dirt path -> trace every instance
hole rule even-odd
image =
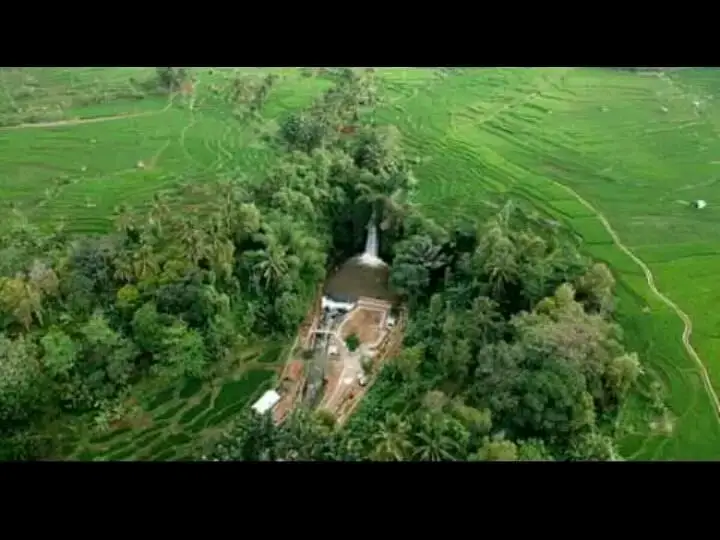
[[[6,126],[0,127],[0,131],[8,131],[32,128],[44,128],[68,126],[106,122],[117,120],[141,117],[156,115],[167,111],[172,105],[174,99],[170,99],[165,107],[159,110],[148,111],[139,113],[124,113],[116,115],[90,118],[71,119],[49,122],[23,123],[11,126]]]
[[[362,370],[361,364],[358,356],[349,353],[349,351],[344,351],[343,366],[335,388],[331,395],[325,397],[321,403],[321,406],[330,410],[334,410],[340,405],[350,389],[355,385]]]
[[[644,274],[648,286],[654,295],[663,303],[674,311],[684,324],[684,328],[681,339],[685,349],[698,366],[707,393],[713,401],[716,418],[720,423],[720,400],[712,385],[708,372],[703,362],[693,347],[690,342],[693,328],[692,321],[688,315],[668,297],[657,289],[654,276],[648,266],[629,249],[621,240],[604,215],[590,203],[569,187],[554,180],[549,180],[567,192],[586,208],[595,214],[613,240],[614,244],[640,267]]]

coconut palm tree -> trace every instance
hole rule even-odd
[[[234,243],[221,235],[211,235],[210,256],[212,261],[212,265],[216,273],[226,279],[232,276],[233,270],[235,247]]]
[[[13,316],[27,331],[30,327],[34,317],[41,325],[43,320],[42,293],[34,284],[19,277],[13,278],[0,278],[0,301]]]
[[[124,234],[126,234],[135,227],[134,221],[134,217],[126,205],[120,205],[114,208],[113,214],[115,230]]]
[[[133,274],[139,281],[150,278],[159,271],[159,264],[156,255],[150,245],[142,245],[139,249],[134,252],[132,264]]]
[[[119,251],[117,254],[113,262],[115,269],[114,278],[120,281],[129,283],[133,280],[135,276],[132,259],[132,253],[127,251]]]
[[[452,438],[447,435],[447,431],[441,419],[436,418],[431,415],[427,415],[422,418],[420,431],[416,433],[413,441],[414,445],[414,450],[413,455],[414,459],[426,461],[433,461],[454,460],[459,459],[461,450],[459,444]]]
[[[410,458],[412,451],[412,445],[410,441],[410,436],[411,432],[409,424],[397,414],[390,413],[386,417],[384,421],[380,423],[370,437],[370,443],[373,449],[370,455],[371,460],[384,461],[400,461]]]
[[[362,174],[355,184],[354,187],[358,194],[356,203],[363,204],[369,204],[375,213],[381,218],[380,227],[384,231],[393,228],[407,216],[412,207],[409,197],[417,181],[410,170],[396,170],[389,174],[385,173],[378,175],[373,175],[368,173]]]
[[[552,292],[548,290],[556,273],[553,258],[550,256],[546,256],[539,259],[532,261],[532,263],[524,265],[521,271],[522,275],[523,287],[522,294],[525,299],[531,306]]]
[[[166,221],[171,214],[166,195],[161,192],[158,192],[153,195],[153,201],[148,214],[147,219],[148,225],[152,226],[153,232],[156,236],[162,235],[164,222]]]
[[[402,260],[413,264],[423,266],[430,271],[433,271],[441,268],[447,264],[447,258],[442,251],[442,246],[434,244],[430,237],[416,235],[411,238],[402,253]]]
[[[519,274],[518,255],[516,247],[510,238],[504,235],[489,238],[478,254],[482,262],[482,271],[487,277],[491,289],[496,296],[501,296],[508,284],[517,280]]]
[[[309,234],[303,229],[295,226],[289,222],[282,220],[273,230],[277,241],[287,248],[287,261],[290,269],[302,273],[310,282],[323,278],[326,259],[322,244],[316,237]]]
[[[209,257],[210,253],[210,240],[207,235],[206,232],[194,218],[183,219],[181,226],[180,239],[186,256],[195,264],[204,258]]]
[[[256,287],[259,287],[262,281],[266,288],[275,287],[285,279],[288,275],[290,258],[287,252],[287,247],[279,243],[275,237],[271,235],[267,237],[267,244],[264,249],[251,251],[244,254],[250,262],[255,277]]]

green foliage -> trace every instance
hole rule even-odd
[[[353,334],[349,336],[348,337],[345,341],[347,348],[352,352],[354,352],[359,347],[361,343],[358,336],[355,334]]]
[[[167,67],[156,67],[158,84],[161,89],[168,91],[177,91],[189,78],[189,74],[187,68]]]
[[[677,338],[683,330],[672,312],[654,301],[634,262],[621,253],[596,215],[555,182],[569,185],[599,206],[627,244],[650,264],[660,285],[693,316],[700,356],[712,359],[711,328],[712,297],[692,293],[715,274],[698,271],[696,254],[704,254],[702,268],[712,268],[712,247],[696,241],[713,233],[711,220],[666,207],[674,197],[710,199],[712,164],[696,158],[714,146],[707,130],[715,107],[699,94],[713,86],[712,77],[692,71],[652,77],[602,70],[336,70],[281,84],[266,73],[246,79],[223,69],[199,76],[195,94],[187,109],[146,99],[131,110],[156,115],[116,122],[112,138],[103,123],[2,133],[6,153],[4,194],[42,226],[37,230],[16,212],[0,245],[0,369],[7,372],[0,389],[1,455],[27,457],[52,455],[60,445],[41,425],[60,413],[89,411],[104,423],[114,423],[119,405],[137,381],[189,374],[205,378],[253,336],[287,336],[295,330],[326,267],[360,251],[368,218],[375,210],[382,226],[381,256],[391,262],[391,281],[411,309],[404,351],[387,366],[346,428],[337,428],[300,414],[273,436],[258,428],[253,436],[274,448],[246,447],[253,458],[440,459],[617,459],[616,438],[627,435],[627,449],[638,456],[714,456],[717,424]],[[83,95],[45,95],[42,69],[33,83],[23,71],[2,73],[12,122],[44,120],[28,109],[29,92],[53,119],[117,114],[114,90],[104,90],[104,108],[77,110]],[[107,232],[107,217],[120,202],[142,203],[131,213],[118,209],[116,233],[70,241],[67,230],[47,226],[72,209],[69,231]],[[191,209],[162,196],[151,203],[147,193],[176,181],[175,170],[199,187],[182,194]],[[505,210],[483,224],[499,195],[535,205],[544,215]],[[174,92],[189,75],[170,68],[141,75]],[[263,144],[249,136],[263,115],[280,112],[277,144],[267,145],[276,127],[266,124]],[[584,239],[583,251],[608,265],[590,265],[557,233],[571,228]],[[366,113],[379,101],[377,81],[381,79],[392,98],[371,117]],[[636,153],[618,155],[616,133],[632,138]],[[297,108],[330,79],[335,85],[303,111]],[[414,199],[422,204],[422,214],[408,203],[416,185],[410,163],[423,181]],[[238,170],[253,171],[253,181],[212,182],[215,177],[238,178]],[[674,424],[675,433],[644,436],[647,427]],[[42,170],[26,161],[33,148],[44,148]],[[677,256],[667,256],[667,241],[690,241]],[[610,318],[614,315],[624,325],[627,353]],[[625,406],[647,400],[654,418]],[[668,412],[657,393],[667,392],[675,415]],[[667,192],[656,210],[663,220],[645,214]],[[678,189],[677,177],[699,177]],[[708,443],[697,444],[696,429],[702,429]],[[137,455],[127,448],[117,448],[118,457]],[[688,99],[693,91],[704,104],[700,108]],[[18,91],[9,82],[17,76],[24,81]],[[657,370],[667,389],[656,390]],[[227,92],[238,78],[240,93]],[[424,157],[410,161],[403,151]],[[158,441],[157,455],[169,455]]]
[[[617,414],[629,390],[636,385],[641,372],[637,355],[624,352],[616,325],[610,320],[606,302],[595,300],[612,296],[612,282],[594,277],[608,275],[604,267],[588,265],[571,246],[541,228],[529,228],[521,210],[507,206],[484,227],[476,227],[477,239],[465,245],[475,247],[459,253],[450,233],[438,235],[438,245],[430,237],[414,234],[396,245],[396,252],[409,254],[395,258],[391,272],[414,265],[441,271],[443,276],[428,293],[429,281],[421,288],[404,290],[413,309],[404,350],[382,373],[376,387],[345,429],[326,423],[326,432],[319,436],[318,418],[298,413],[278,427],[247,419],[254,429],[238,424],[210,456],[221,459],[279,459],[472,460],[487,461],[617,459],[619,455],[614,438]],[[582,296],[570,283],[582,283]],[[538,281],[537,266],[543,266],[542,281]],[[427,256],[410,256],[413,251],[423,252]],[[254,445],[260,442],[265,446],[261,453]],[[395,403],[387,398],[397,393]]]
[[[78,357],[79,349],[73,341],[71,337],[66,334],[59,328],[50,328],[48,332],[39,340],[44,352],[42,359],[43,364],[51,377],[58,377],[66,374],[72,370],[76,363]]]
[[[618,248],[595,213],[560,186],[570,187],[601,212],[624,244],[652,270],[657,288],[687,313],[693,324],[692,344],[708,370],[714,389],[720,388],[720,342],[712,338],[716,327],[714,285],[720,262],[713,237],[718,215],[695,211],[687,204],[695,199],[716,200],[720,197],[720,183],[714,182],[718,164],[711,156],[720,152],[720,140],[713,135],[720,111],[715,95],[720,87],[720,71],[713,69],[688,69],[642,74],[588,68],[546,69],[454,69],[441,76],[436,69],[397,69],[377,70],[391,92],[392,104],[377,111],[378,122],[396,125],[403,134],[407,151],[423,158],[415,170],[421,181],[414,201],[429,215],[444,224],[450,214],[469,221],[495,213],[498,201],[508,197],[533,206],[539,218],[552,224],[558,234],[572,234],[583,239],[582,252],[609,265],[616,281],[614,315],[622,323],[627,347],[638,352],[644,363],[643,388],[660,379],[673,419],[669,424],[644,396],[630,396],[621,421],[626,425],[620,442],[623,454],[638,459],[718,459],[720,429],[714,404],[703,383],[699,366],[681,346],[683,327],[680,319],[651,292],[637,264]]]
[[[324,277],[328,251],[334,255],[344,249],[345,231],[335,226],[339,218],[372,201],[388,197],[404,185],[400,179],[385,180],[383,174],[399,167],[379,166],[380,161],[392,162],[392,156],[381,153],[373,162],[374,171],[363,167],[357,149],[374,143],[371,136],[367,142],[332,138],[333,147],[307,155],[289,153],[268,171],[268,181],[253,185],[237,181],[220,181],[193,187],[194,212],[174,213],[166,196],[158,194],[147,211],[131,213],[125,208],[118,211],[116,233],[72,242],[25,228],[23,235],[4,239],[15,255],[6,275],[0,275],[0,320],[6,333],[3,366],[9,370],[0,397],[0,411],[17,423],[10,431],[36,430],[49,417],[39,411],[90,413],[98,429],[105,430],[123,418],[124,404],[135,383],[148,377],[168,383],[182,377],[207,378],[213,375],[212,365],[231,357],[235,348],[249,336],[290,336],[304,316],[318,281]],[[368,79],[349,72],[308,111],[324,123],[359,117],[360,108],[370,103]],[[161,67],[157,76],[165,89],[174,91],[189,76],[184,71]],[[268,75],[258,91],[263,103],[276,78]],[[226,410],[237,403],[225,403],[224,390],[215,404]],[[243,387],[260,382],[249,375],[236,383]],[[52,247],[42,257],[40,247]]]
[[[637,355],[624,352],[616,325],[611,320],[614,280],[604,264],[589,265],[571,242],[556,235],[550,227],[509,203],[485,224],[474,223],[469,230],[444,229],[406,206],[395,218],[391,281],[412,308],[405,344],[407,348],[382,373],[377,386],[346,429],[319,420],[317,416],[298,412],[279,426],[251,416],[237,423],[211,455],[214,459],[326,459],[514,461],[520,459],[614,459],[618,454],[612,435],[620,405],[641,374]],[[365,169],[362,185],[374,185],[381,177],[392,191],[391,171],[408,171],[396,151],[380,152],[369,148],[378,144],[378,137],[359,138],[366,150],[355,153],[355,165]],[[404,395],[394,403],[371,400],[380,392],[398,393],[397,384],[403,383]],[[359,195],[356,203],[371,202],[373,207],[382,198]],[[360,345],[356,335],[345,340],[351,352]],[[342,141],[326,138],[322,144],[343,145]],[[312,154],[316,149],[295,147]]]

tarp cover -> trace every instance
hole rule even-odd
[[[275,390],[268,390],[257,402],[252,405],[252,409],[258,413],[263,414],[270,410],[280,401],[281,397]]]

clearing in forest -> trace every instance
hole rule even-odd
[[[363,306],[359,306],[350,313],[347,319],[340,328],[340,334],[343,340],[347,340],[351,335],[356,335],[361,343],[371,345],[376,344],[382,337],[384,329],[384,323],[386,316],[386,311],[378,309],[373,309]]]
[[[281,400],[274,410],[275,421],[282,421],[292,409],[301,403],[332,413],[340,422],[344,422],[360,400],[384,362],[397,352],[396,347],[402,340],[404,325],[404,315],[399,325],[396,315],[390,313],[399,307],[388,301],[356,295],[352,283],[342,280],[336,280],[337,274],[346,272],[346,265],[330,276],[301,326],[294,346],[289,354],[280,385]],[[385,270],[385,280],[377,281],[375,288],[386,295],[390,291]]]
[[[419,157],[417,203],[442,223],[448,216],[476,218],[495,211],[495,204],[509,198],[531,205],[560,227],[581,237],[585,253],[610,265],[618,282],[617,316],[625,331],[627,348],[639,352],[648,373],[647,384],[633,396],[621,417],[622,454],[639,459],[720,459],[720,427],[709,385],[720,393],[720,339],[717,335],[720,259],[717,231],[720,214],[720,103],[720,70],[707,68],[648,74],[595,68],[401,69],[378,69],[386,90],[385,103],[376,116],[379,123],[392,123],[400,129],[409,152]],[[8,122],[47,121],[51,110],[59,110],[50,121],[155,111],[151,114],[112,121],[29,129],[0,130],[0,194],[40,224],[54,225],[63,217],[72,230],[88,232],[108,230],[113,208],[121,203],[147,204],[156,190],[172,188],[182,181],[200,182],[225,174],[253,174],[267,165],[273,154],[254,131],[237,122],[226,108],[212,99],[211,87],[225,70],[198,73],[192,110],[181,100],[164,110],[168,102],[121,97],[134,68],[81,70],[70,76],[62,70],[36,70],[29,81],[23,73],[3,74],[0,113]],[[330,84],[321,77],[302,77],[297,70],[281,70],[283,77],[262,114],[270,120],[306,103]],[[694,360],[682,342],[687,325],[657,291],[677,305],[693,325],[689,341],[699,357]],[[661,381],[670,411],[658,409],[652,380]],[[79,98],[94,93],[91,100],[101,100],[96,87],[120,99],[92,104]],[[708,202],[706,209],[696,211],[690,203],[700,198]],[[657,292],[651,288],[639,260],[652,274]],[[704,365],[709,379],[705,381],[697,360]],[[34,119],[20,118],[32,107]],[[138,160],[152,166],[137,168]]]

